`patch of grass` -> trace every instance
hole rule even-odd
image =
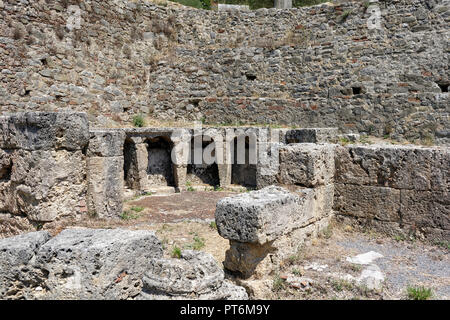
[[[352,10],[346,10],[346,12],[345,10],[341,16],[341,18],[340,22],[342,23],[346,21],[352,12]]]
[[[292,271],[292,273],[296,276],[301,276],[302,274],[301,270],[294,268]]]
[[[407,240],[405,236],[403,235],[395,235],[393,238],[394,240],[398,242],[402,241],[406,241]]]
[[[139,206],[134,206],[130,209],[133,211],[137,212],[137,213],[141,212],[146,208]]]
[[[145,122],[144,118],[140,113],[139,115],[135,115],[133,118],[133,125],[136,127],[143,127],[145,126]]]
[[[179,247],[175,246],[174,246],[171,253],[171,257],[174,258],[180,259],[182,254],[181,249]]]
[[[435,241],[434,244],[445,249],[450,250],[450,242],[448,241]]]
[[[212,221],[209,226],[211,229],[217,230],[217,226],[216,222]]]
[[[272,289],[272,291],[277,292],[281,291],[281,290],[285,289],[285,281],[278,275],[276,275],[273,280]]]
[[[320,237],[326,239],[330,239],[332,237],[333,233],[333,227],[330,225],[328,225],[325,229],[324,228],[320,234]]]
[[[368,136],[366,135],[361,135],[359,141],[364,144],[372,144],[372,142],[370,141]]]
[[[407,293],[408,299],[413,300],[427,300],[431,298],[432,296],[432,291],[430,288],[420,287],[413,287],[409,286],[407,289]]]
[[[343,146],[344,146],[350,143],[351,142],[348,138],[344,137],[342,137],[341,139],[340,137],[339,143]]]
[[[349,281],[342,279],[338,279],[340,280],[333,280],[331,283],[332,286],[334,290],[340,292],[344,290],[344,289],[349,290],[350,290],[355,286],[350,282]]]
[[[141,216],[136,214],[135,214],[129,211],[124,211],[120,216],[121,219],[124,220],[130,220],[137,219]]]
[[[205,247],[205,239],[201,238],[197,235],[196,234],[193,238],[193,243],[189,244],[185,246],[186,249],[197,250],[199,250]]]
[[[212,190],[216,191],[221,192],[219,191],[224,191],[224,188],[219,186],[214,186],[214,189]]]
[[[349,264],[351,265],[346,265],[346,269],[350,270],[354,272],[360,272],[362,270],[362,266],[357,264]]]
[[[186,181],[186,183],[187,191],[191,192],[195,192],[196,190],[192,187],[192,183],[190,181]]]

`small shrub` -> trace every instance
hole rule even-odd
[[[422,286],[423,287],[408,287],[407,289],[408,299],[413,300],[428,300],[432,295],[432,291],[430,288],[426,288]]]
[[[144,117],[143,116],[139,114],[140,115],[135,115],[133,118],[133,125],[136,127],[144,127],[145,123]]]
[[[182,254],[182,253],[180,248],[175,246],[176,247],[173,247],[171,254],[172,258],[175,258],[180,259]]]

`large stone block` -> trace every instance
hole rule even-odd
[[[226,251],[224,267],[228,270],[239,273],[240,277],[245,279],[252,278],[256,279],[276,273],[280,268],[284,261],[297,252],[304,243],[314,238],[329,225],[332,215],[313,221],[315,222],[293,230],[277,239],[262,245],[253,243],[246,243],[230,240],[230,249]]]
[[[123,149],[125,138],[125,132],[117,130],[90,130],[90,136],[89,145],[87,151],[87,157],[114,157],[123,156]]]
[[[75,216],[86,211],[86,161],[82,151],[71,152],[64,150],[55,151],[47,150],[30,151],[16,150],[12,156],[12,163],[10,185],[7,193],[9,200],[7,211],[16,214],[26,215],[30,220],[46,222],[52,221],[58,217]]]
[[[432,228],[446,230],[450,230],[450,196],[449,192],[405,190],[401,190],[401,203],[400,212],[403,223],[420,228]]]
[[[301,194],[295,194],[279,187],[270,186],[263,189],[222,199],[217,203],[215,217],[219,233],[224,238],[241,242],[263,244],[272,241],[298,227],[303,224],[314,216],[314,205],[313,200],[314,194],[312,190],[305,189]]]
[[[378,220],[394,222],[400,222],[400,190],[385,187],[363,186],[353,185],[335,184],[334,210],[341,214],[370,219],[374,218]]]
[[[87,114],[75,112],[25,112],[21,113],[14,113],[2,119],[0,135],[0,148],[5,149],[44,150],[56,149],[81,150],[86,147],[89,141],[89,126]]]
[[[448,191],[449,185],[450,157],[449,152],[449,148],[426,148],[411,146],[372,145],[370,146],[358,146],[338,147],[336,153],[336,181],[340,183],[360,185],[381,186],[389,187],[398,189],[419,190],[437,190]]]
[[[140,293],[142,286],[142,278],[147,269],[151,267],[151,260],[162,256],[162,245],[153,232],[141,230],[135,231],[116,229],[109,230],[79,229],[66,229],[43,245],[36,254],[36,267],[47,271],[48,275],[43,284],[46,289],[39,298],[49,299],[126,299],[134,297]]]
[[[0,299],[18,299],[26,297],[31,294],[33,287],[37,287],[43,274],[33,268],[34,258],[36,253],[40,247],[50,239],[50,234],[44,230],[40,232],[33,232],[5,239],[0,239]]]
[[[245,289],[232,284],[224,280],[224,272],[210,254],[203,252],[187,250],[183,251],[180,259],[169,259],[165,258],[155,259],[151,261],[150,266],[143,278],[143,290],[138,299],[226,299],[237,299],[244,300],[248,299]]]
[[[117,217],[122,213],[123,205],[124,172],[123,168],[124,164],[124,160],[122,156],[116,157],[91,157],[87,159],[87,173],[88,179],[87,196],[87,204],[89,213],[101,217]]]
[[[323,144],[325,145],[309,144],[291,144],[280,149],[280,170],[278,178],[279,183],[284,184],[299,185],[307,187],[314,187],[333,183],[334,177],[334,153],[335,145]]]

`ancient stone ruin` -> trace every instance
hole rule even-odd
[[[265,298],[260,289],[265,279],[281,272],[286,261],[304,245],[308,245],[333,223],[349,224],[391,236],[401,235],[430,242],[448,243],[450,239],[449,56],[450,4],[446,0],[328,3],[317,6],[280,10],[275,9],[206,11],[170,5],[162,6],[146,1],[27,1],[0,0],[0,254],[0,299],[233,299]],[[167,242],[152,231],[133,228],[81,228],[86,221],[116,222],[123,220],[126,204],[143,195],[155,207],[159,195],[174,195],[192,192],[200,186],[206,190],[225,190],[236,193],[218,200],[211,223],[228,243],[223,262],[200,250],[185,249],[168,257]],[[372,289],[380,287],[379,267],[372,264],[360,278],[368,278]],[[153,118],[155,125],[132,123],[136,115],[146,121]],[[277,1],[279,9],[292,6],[291,1]]]

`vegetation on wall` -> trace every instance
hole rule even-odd
[[[203,9],[207,9],[207,10],[211,9],[211,0],[173,0],[171,1],[176,2],[186,6],[190,6],[196,8]]]

